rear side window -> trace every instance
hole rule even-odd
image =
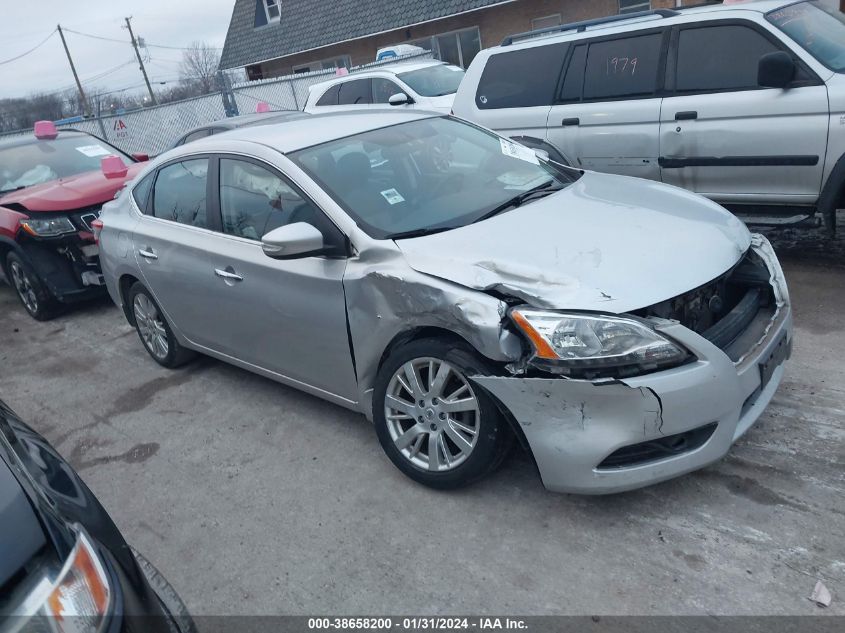
[[[339,105],[362,105],[371,103],[372,98],[371,79],[360,79],[351,81],[341,84],[339,94]]]
[[[186,135],[178,145],[183,145],[206,137],[210,135],[210,131],[207,129],[201,129]]]
[[[540,46],[493,55],[489,58],[481,77],[477,90],[476,104],[479,109],[492,109],[525,107],[551,105],[568,46],[567,42],[545,46]]]
[[[316,103],[317,106],[334,106],[338,105],[338,97],[341,84],[330,87]]]
[[[203,158],[188,160],[168,165],[160,170],[156,179],[153,192],[153,215],[158,218],[197,227],[207,228],[207,214],[206,210],[207,198],[208,160]]]
[[[758,88],[758,63],[761,56],[779,50],[775,45],[754,29],[739,25],[722,25],[683,30],[679,33],[676,90],[680,92],[695,91],[717,91]]]
[[[584,99],[601,99],[652,95],[657,87],[661,56],[662,32],[646,35],[591,43],[587,56],[583,95]],[[704,50],[709,51],[710,45]]]
[[[559,98],[560,102],[575,101],[580,100],[584,81],[584,72],[587,50],[587,45],[579,45],[574,50],[569,62]]]
[[[153,180],[153,174],[151,173],[143,179],[133,188],[132,193],[133,198],[137,206],[142,212],[146,212],[147,203]]]

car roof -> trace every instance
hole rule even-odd
[[[314,90],[322,88],[327,88],[335,84],[356,79],[363,79],[387,75],[395,76],[402,73],[411,72],[435,66],[446,65],[446,62],[430,59],[418,62],[399,62],[367,70],[357,71],[309,86],[309,90]]]
[[[393,125],[440,116],[436,113],[414,110],[376,109],[363,111],[345,111],[316,114],[306,117],[258,127],[245,127],[197,140],[184,146],[195,151],[204,149],[215,151],[215,144],[219,141],[245,141],[269,146],[283,153],[289,153],[338,139]]]
[[[32,132],[31,134],[23,134],[5,139],[0,140],[0,149],[24,146],[40,142],[49,142],[50,139],[37,139]],[[59,130],[59,134],[57,138],[82,137],[93,137],[93,135],[77,130]]]
[[[568,24],[564,24],[558,27],[550,27],[547,31],[529,32],[514,34],[506,38],[502,45],[486,49],[493,54],[519,48],[601,36],[634,31],[644,28],[651,28],[689,22],[700,16],[717,17],[722,13],[726,17],[739,17],[744,12],[764,14],[792,4],[797,4],[807,0],[741,0],[730,4],[707,4],[633,13],[627,18],[623,15],[608,16],[605,23],[602,18],[586,21],[590,23],[584,30],[583,23],[575,22],[571,24],[572,28],[567,28]],[[512,37],[513,43],[505,43]]]
[[[213,128],[230,130],[253,125],[258,125],[269,124],[289,119],[302,118],[310,115],[307,113],[297,110],[281,110],[261,113],[253,113],[231,117],[214,121],[192,128],[181,135],[180,139],[198,131]]]

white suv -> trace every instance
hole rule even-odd
[[[433,60],[420,62],[407,62],[364,72],[358,72],[312,86],[309,90],[309,94],[304,110],[309,113],[392,106],[401,106],[450,113],[455,94],[465,74],[461,68]]]
[[[834,0],[764,0],[746,3],[643,12],[560,26],[506,38],[500,46],[482,51],[472,63],[454,101],[454,113],[548,153],[554,159],[582,168],[648,178],[683,187],[711,198],[739,214],[775,224],[806,219],[818,213],[833,232],[837,207],[845,201],[845,19]]]

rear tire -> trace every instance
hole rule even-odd
[[[13,288],[26,311],[35,319],[39,321],[46,321],[55,317],[59,311],[59,304],[32,266],[19,254],[13,251],[8,254],[6,262],[6,269],[8,280]]]
[[[165,367],[173,369],[185,364],[195,356],[194,352],[183,347],[177,340],[161,309],[151,294],[141,282],[136,282],[130,288],[127,299],[128,306],[131,313],[136,330],[142,343],[149,354],[156,362]]]
[[[379,372],[374,386],[373,415],[376,432],[384,451],[398,469],[416,482],[435,489],[452,489],[468,485],[488,475],[502,463],[513,443],[513,433],[491,398],[479,387],[468,380],[468,376],[492,374],[487,362],[465,343],[430,338],[413,341],[394,350],[385,361]]]
[[[175,625],[176,633],[197,633],[197,628],[183,601],[172,586],[157,569],[154,565],[136,550],[130,546],[132,553],[136,560],[139,567],[165,609],[172,618],[171,624]]]

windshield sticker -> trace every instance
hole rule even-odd
[[[91,157],[106,156],[112,153],[108,150],[100,145],[90,145],[77,147],[75,149],[86,156]]]
[[[504,155],[531,163],[536,165],[540,165],[535,152],[531,149],[500,137],[501,150]]]
[[[400,203],[405,202],[405,198],[395,189],[389,189],[381,192],[381,194],[389,204],[394,205]]]

